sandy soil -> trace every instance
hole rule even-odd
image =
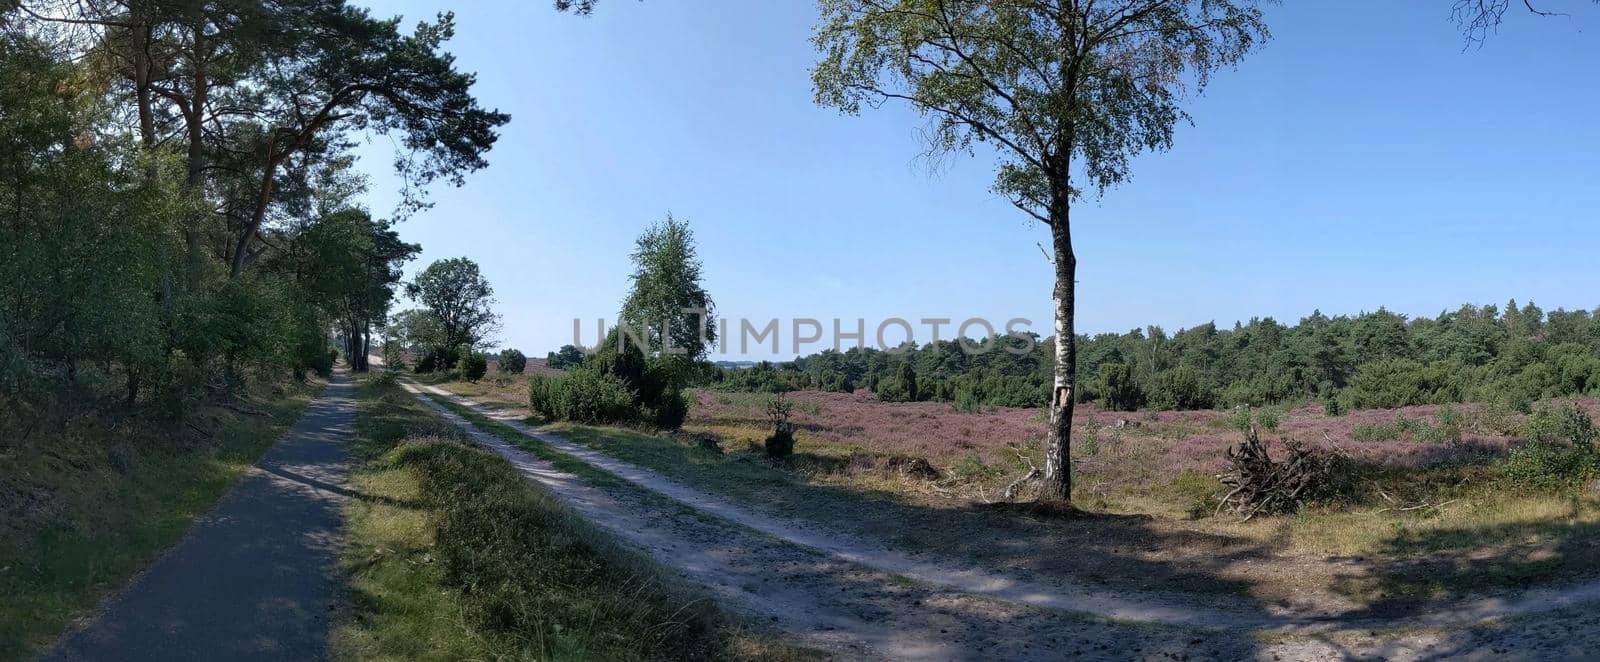
[[[602,490],[558,471],[422,399],[472,433],[476,442],[496,451],[585,515],[735,605],[759,614],[808,643],[845,657],[913,659],[1016,659],[1074,657],[1121,659],[1293,659],[1576,658],[1600,647],[1600,619],[1584,604],[1600,598],[1600,582],[1462,603],[1401,620],[1376,617],[1336,619],[1243,605],[1215,596],[1098,590],[1056,582],[1030,583],[986,569],[900,552],[758,513],[520,424],[511,414],[480,411],[637,486],[639,490]],[[407,386],[414,392],[425,390],[470,406],[474,404],[436,388]]]

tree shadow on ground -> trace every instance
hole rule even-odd
[[[1526,589],[1592,579],[1600,575],[1600,522],[1582,521],[1584,507],[1575,496],[1568,514],[1558,519],[1537,519],[1511,523],[1421,530],[1399,529],[1357,571],[1338,575],[1330,589],[1369,604],[1350,617],[1388,619],[1425,615],[1444,602],[1486,595],[1501,597],[1518,595]]]

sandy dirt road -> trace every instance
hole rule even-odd
[[[560,471],[467,422],[424,396],[420,400],[469,432],[475,442],[502,455],[537,483],[561,497],[586,516],[717,594],[724,602],[758,614],[810,644],[847,657],[911,659],[1046,659],[1059,657],[1121,659],[1584,659],[1600,648],[1600,585],[1584,585],[1453,605],[1405,622],[1339,620],[1233,608],[1227,601],[1186,595],[1111,593],[1078,586],[1031,583],[976,567],[904,553],[764,515],[521,423],[514,414],[486,407],[434,387],[406,384],[414,394],[430,393],[469,408],[630,483],[635,490],[601,489]]]

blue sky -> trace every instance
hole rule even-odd
[[[815,9],[810,2],[609,0],[590,19],[557,14],[546,1],[480,1],[456,4],[457,38],[449,45],[461,68],[478,72],[481,102],[513,115],[483,170],[461,188],[436,188],[436,206],[401,225],[401,235],[425,249],[408,274],[436,259],[465,255],[477,261],[498,291],[502,343],[538,356],[571,340],[573,317],[584,318],[586,343],[595,317],[613,317],[626,290],[632,238],[669,212],[694,224],[705,268],[705,284],[725,317],[855,319],[946,317],[1031,318],[1038,333],[1049,335],[1051,272],[1038,247],[1047,231],[989,192],[993,160],[983,153],[924,160],[918,115],[893,105],[852,118],[813,104],[809,79]],[[1173,151],[1137,158],[1131,182],[1078,206],[1074,222],[1080,266],[1079,331],[1120,331],[1152,324],[1175,328],[1268,315],[1290,323],[1315,309],[1337,315],[1379,308],[1428,317],[1465,302],[1535,301],[1545,308],[1596,308],[1600,281],[1600,121],[1600,10],[1573,2],[1574,17],[1538,19],[1513,8],[1501,32],[1480,49],[1467,50],[1449,16],[1452,0],[1292,2],[1266,9],[1274,39],[1187,104],[1195,125],[1180,128]],[[392,142],[380,137],[364,149],[363,167],[374,175],[370,206],[381,214],[393,208]],[[448,4],[437,0],[372,2],[376,14],[428,18]]]

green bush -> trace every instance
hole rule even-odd
[[[952,409],[958,413],[980,413],[982,409],[981,401],[976,396],[970,389],[957,390]]]
[[[1106,363],[1099,367],[1097,389],[1100,395],[1100,403],[1103,408],[1110,411],[1136,411],[1144,402],[1145,396],[1135,380],[1132,367],[1124,363]]]
[[[1339,417],[1344,415],[1348,410],[1344,400],[1340,396],[1337,390],[1329,388],[1323,391],[1320,397],[1325,415],[1331,417]]]
[[[1467,391],[1465,369],[1460,363],[1449,361],[1436,361],[1429,363],[1408,359],[1385,359],[1362,364],[1350,378],[1342,394],[1345,407],[1351,409],[1383,408],[1388,409],[1418,405],[1458,402],[1464,399]]]
[[[470,350],[460,352],[456,369],[462,379],[471,382],[476,382],[483,378],[487,371],[487,357],[484,353]]]
[[[1597,467],[1597,458],[1592,448],[1577,448],[1545,443],[1529,443],[1512,450],[1502,468],[1504,477],[1512,483],[1523,488],[1539,490],[1557,490],[1570,487],[1574,484],[1595,474]]]
[[[526,357],[520,350],[508,348],[502,351],[499,356],[497,362],[498,368],[500,372],[512,374],[521,374],[525,370],[527,361]]]
[[[1222,483],[1212,474],[1185,468],[1173,481],[1171,487],[1177,499],[1183,506],[1187,515],[1192,519],[1198,519],[1212,515],[1215,511],[1223,490]]]
[[[1528,441],[1532,443],[1548,443],[1575,446],[1592,446],[1600,432],[1591,418],[1574,404],[1557,408],[1543,403],[1529,417],[1525,425],[1525,432]]]
[[[1570,405],[1558,409],[1545,404],[1536,408],[1525,424],[1527,443],[1511,451],[1503,466],[1503,474],[1509,481],[1523,487],[1542,490],[1555,490],[1569,487],[1600,473],[1600,450],[1596,446],[1596,439],[1600,434],[1593,421],[1580,408]]]
[[[1226,428],[1242,432],[1248,433],[1253,426],[1260,431],[1274,431],[1278,430],[1280,414],[1276,410],[1266,409],[1254,409],[1248,406],[1236,406],[1221,419]]]
[[[1209,390],[1202,385],[1199,373],[1191,367],[1180,366],[1160,373],[1154,377],[1150,390],[1149,399],[1152,406],[1159,409],[1194,410],[1211,408],[1215,402]]]
[[[557,376],[541,375],[534,375],[528,379],[529,409],[535,415],[550,420],[560,420],[560,412],[558,403],[560,400],[559,391],[562,386],[562,378]]]
[[[637,420],[638,416],[633,393],[618,378],[584,367],[571,370],[560,376],[535,376],[530,379],[530,409],[535,413],[550,420],[567,420],[584,423],[613,423]]]
[[[657,427],[666,430],[675,430],[680,429],[689,412],[689,401],[681,390],[673,389],[663,393],[653,408],[651,420]]]
[[[442,372],[458,368],[461,353],[459,348],[439,346],[427,348],[417,363],[415,372],[419,374]]]
[[[1359,442],[1383,442],[1407,439],[1413,441],[1429,443],[1439,443],[1451,440],[1448,432],[1441,427],[1430,424],[1426,421],[1399,416],[1389,421],[1360,425],[1352,429],[1351,438]]]
[[[1463,417],[1454,405],[1447,403],[1440,406],[1436,415],[1436,426],[1445,441],[1452,443],[1461,443],[1463,436]]]
[[[909,362],[901,362],[893,374],[882,378],[873,389],[880,401],[889,402],[913,402],[922,399],[923,394],[917,373]]]

